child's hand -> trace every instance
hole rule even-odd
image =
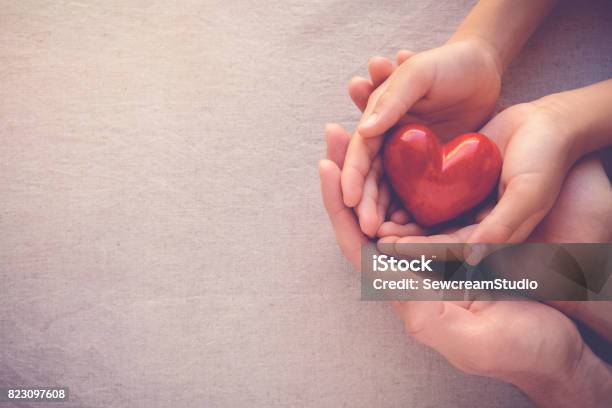
[[[467,242],[492,243],[523,242],[550,210],[556,201],[565,178],[576,157],[573,153],[573,138],[563,126],[563,122],[549,106],[539,100],[534,102],[516,105],[501,112],[480,131],[496,142],[503,156],[503,164],[498,193],[499,200],[493,209],[475,228],[468,238]]]
[[[492,210],[474,229],[467,238],[468,243],[493,243],[520,242],[526,240],[555,204],[567,173],[577,159],[594,148],[599,142],[597,120],[585,120],[577,108],[570,107],[566,101],[575,100],[570,92],[548,96],[534,102],[514,106],[502,112],[480,131],[497,142],[504,158],[499,190],[499,201]],[[594,186],[605,207],[611,203],[610,183],[598,183],[602,174],[601,168],[591,165],[589,185]],[[603,83],[571,93],[579,97],[592,94],[598,97],[610,84]],[[604,211],[600,224],[610,223],[609,211]],[[599,202],[581,200],[598,208]],[[481,254],[476,253],[471,259],[478,262]],[[579,165],[574,171],[586,172]],[[587,226],[591,223],[586,222],[575,231]],[[563,214],[570,219],[574,214]],[[574,183],[567,186],[575,188]],[[551,226],[549,233],[555,229]]]
[[[559,117],[554,107],[554,98],[548,97],[535,102],[517,105],[503,111],[484,127],[481,132],[497,142],[504,159],[499,188],[499,201],[488,214],[482,214],[476,219],[477,223],[438,235],[420,236],[402,236],[402,228],[406,228],[391,222],[383,224],[379,230],[384,243],[438,242],[451,243],[495,243],[520,242],[527,239],[557,242],[596,242],[609,240],[610,209],[612,202],[612,191],[600,163],[591,159],[577,164],[568,177],[559,201],[549,216],[545,218],[557,200],[567,174],[581,148],[576,145],[574,135],[565,126],[566,121]],[[470,254],[469,262],[477,262],[483,254]],[[543,221],[539,229],[534,234],[534,228]]]
[[[480,39],[466,38],[410,57],[404,62],[386,79],[393,67],[389,65],[378,76],[372,72],[373,82],[368,84],[364,79],[353,79],[351,83],[351,94],[362,92],[377,86],[380,79],[386,78],[370,95],[360,124],[350,143],[342,172],[342,188],[345,205],[355,207],[363,201],[360,217],[361,228],[366,234],[373,236],[383,220],[377,210],[379,193],[378,184],[381,174],[376,163],[376,158],[382,145],[385,132],[396,124],[405,121],[425,123],[445,140],[457,134],[476,130],[491,114],[499,94],[501,67],[493,49]],[[364,107],[365,99],[355,99],[358,106]],[[404,59],[409,55],[403,54],[399,59]]]
[[[592,157],[575,164],[565,181],[561,194],[554,208],[529,237],[530,240],[550,242],[606,242],[612,239],[609,232],[612,226],[602,220],[612,220],[612,189],[599,159]],[[367,177],[365,189],[370,193],[376,188],[379,192],[377,201],[365,199],[355,209],[363,227],[362,217],[367,214],[368,206],[374,207],[380,220],[389,219],[378,231],[379,236],[386,237],[385,242],[396,242],[400,237],[409,236],[399,242],[423,241],[423,231],[414,224],[409,224],[409,215],[403,210],[394,208],[390,192],[384,178],[379,183],[373,183],[372,177]],[[362,110],[373,88],[380,84],[390,75],[394,68],[391,62],[383,58],[376,58],[371,60],[368,67],[371,77],[371,81],[361,78],[353,79],[349,85],[349,93],[357,106]],[[521,121],[516,112],[520,110],[525,116],[528,111],[535,111],[538,105],[540,113],[549,112],[546,116],[558,126],[567,121],[554,117],[560,114],[554,110],[556,95],[552,95],[532,104],[526,104],[512,108],[495,118],[486,128],[490,128],[494,122],[502,126],[512,116],[514,120]],[[466,242],[477,225],[471,225],[468,227],[447,231],[443,234],[430,236],[432,240],[443,242]],[[411,56],[410,51],[399,51],[398,56],[398,65]],[[477,218],[478,222],[485,216],[484,212]],[[558,135],[569,133],[559,130]],[[533,150],[528,145],[527,150]]]
[[[392,236],[401,229],[388,223],[380,228],[379,235],[386,236],[384,242],[406,243],[410,242],[483,243],[523,242],[547,214],[555,203],[568,170],[572,164],[572,138],[559,125],[560,123],[549,110],[534,102],[514,106],[503,111],[487,124],[480,132],[494,140],[502,152],[503,164],[499,187],[499,200],[491,211],[484,216],[477,217],[478,223],[427,237]],[[478,261],[473,257],[471,261]]]

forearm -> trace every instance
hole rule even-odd
[[[612,144],[612,78],[586,87],[550,95],[542,98],[534,103],[541,108],[554,119],[561,134],[568,139],[568,143],[571,147],[568,159],[570,164],[586,154],[603,148]]]
[[[477,38],[489,47],[495,55],[497,63],[501,73],[508,66],[511,61],[520,51],[530,36],[549,13],[558,0],[481,0],[472,10],[448,42],[453,42],[468,38]]]
[[[563,373],[558,376],[562,379],[530,379],[515,384],[524,392],[541,408],[590,407],[612,406],[612,373],[610,367],[596,356],[588,347],[584,345],[584,350],[577,362],[574,372],[567,374]]]

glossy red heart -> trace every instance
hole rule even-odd
[[[476,133],[463,134],[442,145],[435,133],[425,126],[418,124],[407,124],[392,132],[385,143],[383,157],[385,172],[394,190],[404,206],[413,216],[417,223],[424,226],[431,226],[454,218],[479,204],[495,187],[501,171],[502,161],[500,153],[495,143],[482,134]]]

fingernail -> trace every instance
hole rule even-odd
[[[477,265],[482,259],[485,254],[486,250],[486,244],[473,244],[468,246],[468,253],[465,260],[467,263],[473,266]]]
[[[361,125],[361,127],[370,127],[374,125],[377,120],[378,116],[376,113],[372,113]]]

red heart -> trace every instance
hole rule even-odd
[[[385,172],[392,186],[405,208],[409,210],[417,222],[424,226],[431,226],[452,219],[477,205],[490,193],[495,186],[501,171],[502,159],[496,144],[482,134],[476,133],[463,134],[445,144],[441,143],[432,130],[420,124],[408,124],[397,129],[389,137],[384,146],[384,166]]]

